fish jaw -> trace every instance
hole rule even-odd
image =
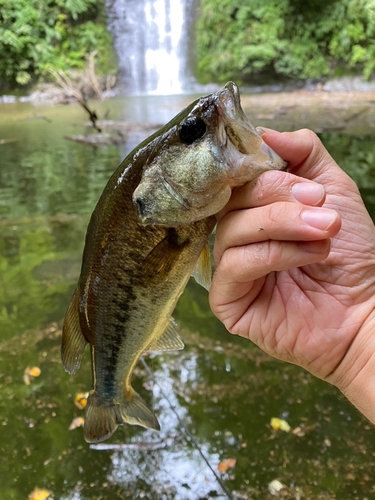
[[[229,166],[231,178],[229,182],[232,187],[239,186],[251,181],[265,171],[270,170],[286,170],[288,164],[262,140],[262,130],[255,128],[245,114],[241,106],[239,90],[237,86],[234,82],[228,82],[222,90],[217,93],[217,107],[220,118],[218,135],[221,137],[221,145],[225,160]]]
[[[143,225],[153,224],[175,227],[181,224],[188,224],[216,214],[223,208],[230,198],[232,188],[242,185],[253,180],[268,169],[285,170],[288,165],[262,141],[261,135],[248,119],[242,109],[238,87],[230,81],[222,90],[202,98],[188,108],[188,114],[182,114],[180,123],[175,122],[168,135],[163,135],[163,142],[171,142],[168,148],[160,147],[160,152],[144,169],[141,180],[133,194],[133,199],[140,221]],[[185,137],[181,135],[181,130],[186,130],[187,124],[195,122],[199,125],[196,139],[186,144]],[[204,129],[204,134],[198,133]]]

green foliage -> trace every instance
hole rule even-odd
[[[104,13],[104,1],[88,0],[11,0],[0,0],[0,83],[11,85],[26,85],[36,77],[47,74],[49,68],[60,69],[80,68],[84,65],[86,53],[97,50],[99,54],[97,69],[99,73],[106,73],[115,70],[115,59],[111,38],[107,30]]]
[[[257,75],[269,74],[306,79],[352,71],[361,71],[365,78],[371,78],[375,68],[375,0],[309,0],[302,2],[296,0],[201,0],[201,14],[197,24],[197,45],[198,75],[201,80],[206,81],[213,79],[220,82],[235,78],[242,84]]]
[[[201,15],[198,21],[197,30],[198,75],[203,79],[214,78],[222,82],[241,75],[245,78],[254,72],[259,72],[272,63],[277,56],[279,45],[283,30],[283,19],[288,0],[254,0],[245,2],[241,0],[201,0]]]

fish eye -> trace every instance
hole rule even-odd
[[[180,138],[184,143],[191,144],[195,141],[203,136],[206,130],[206,125],[203,120],[196,117],[190,117],[183,121],[180,126],[179,130],[179,134]]]

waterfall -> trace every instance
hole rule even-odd
[[[189,52],[193,43],[192,28],[194,23],[197,6],[197,0],[107,0],[106,5],[109,28],[114,41],[114,47],[117,54],[119,67],[118,76],[120,84],[126,91],[133,93],[176,94],[189,90],[194,80],[192,74],[192,60]]]

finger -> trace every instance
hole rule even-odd
[[[330,240],[297,243],[293,242],[267,241],[244,246],[232,247],[225,251],[215,271],[210,291],[210,304],[213,311],[217,316],[223,306],[244,298],[246,294],[254,292],[257,288],[254,282],[274,271],[282,271],[319,262],[327,258],[330,250]],[[246,301],[248,307],[249,296]]]
[[[271,170],[264,173],[255,180],[238,188],[234,189],[230,200],[226,206],[217,214],[217,219],[219,220],[230,211],[263,206],[282,201],[287,202],[297,202],[313,206],[321,206],[325,200],[325,189],[321,184],[301,178],[290,173]]]
[[[332,169],[342,173],[342,171],[325,148],[315,133],[310,130],[306,129],[299,130],[295,132],[285,132],[281,133],[270,129],[264,129],[265,133],[262,135],[262,139],[289,164],[288,170],[298,174],[298,175],[306,178],[315,180],[325,172]]]
[[[330,238],[337,234],[341,226],[341,219],[336,211],[323,208],[312,208],[294,203],[279,202],[263,207],[246,210],[232,211],[221,219],[217,227],[214,250],[214,256],[216,264],[220,261],[224,252],[230,247],[235,247],[268,240],[291,241],[314,241]]]

